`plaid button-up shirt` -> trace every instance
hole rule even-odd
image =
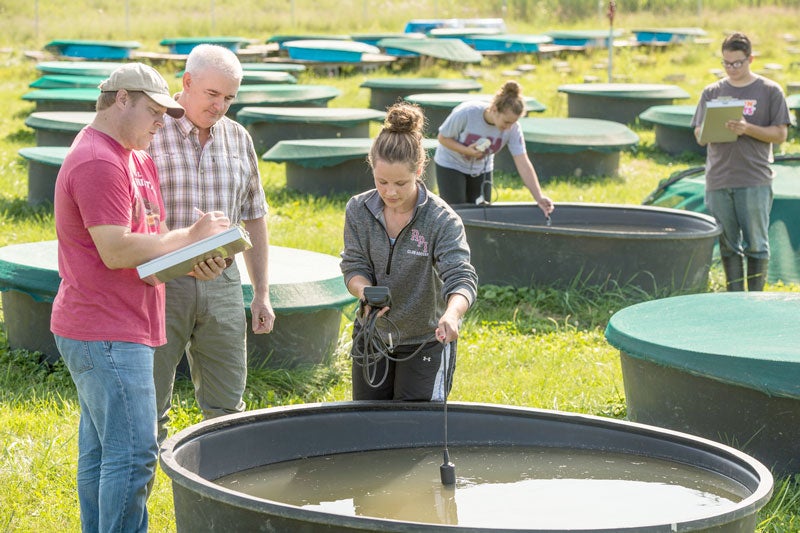
[[[149,150],[157,167],[167,217],[166,222],[170,230],[189,226],[198,219],[194,207],[204,212],[223,211],[234,224],[266,216],[268,209],[265,196],[261,183],[256,154],[251,137],[243,126],[226,117],[221,118],[211,129],[210,137],[204,147],[200,145],[198,130],[186,116],[177,120],[165,114],[165,126],[158,131],[150,145]]]

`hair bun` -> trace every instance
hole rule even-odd
[[[513,80],[509,80],[505,82],[500,90],[500,92],[503,96],[515,98],[520,96],[522,92],[521,85],[517,81]]]
[[[409,171],[417,175],[427,162],[427,152],[423,145],[423,129],[425,121],[425,116],[421,108],[415,104],[400,101],[396,103],[387,109],[385,120],[380,132],[373,143],[367,158],[372,169],[378,160],[391,164],[400,163],[407,165]]]
[[[420,109],[416,106],[408,103],[396,103],[387,110],[387,115],[384,124],[384,130],[388,132],[405,134],[409,133],[422,132],[424,123],[424,115]]]

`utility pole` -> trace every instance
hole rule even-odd
[[[614,38],[613,25],[616,8],[616,3],[614,0],[610,0],[609,2],[607,15],[609,20],[609,28],[608,51],[608,82],[611,83],[613,78],[613,58]]]

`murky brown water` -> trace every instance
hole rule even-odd
[[[629,527],[681,522],[721,514],[748,495],[748,490],[729,478],[683,464],[625,454],[529,447],[454,447],[449,450],[458,480],[454,488],[445,487],[440,482],[441,449],[397,449],[334,455],[286,462],[245,471],[216,480],[218,484],[243,493],[308,509],[338,514],[437,524],[457,524],[463,526],[520,529],[589,529]]]

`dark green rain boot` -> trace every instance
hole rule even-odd
[[[763,259],[748,257],[747,260],[747,291],[763,291],[767,275],[769,259]]]
[[[744,267],[743,258],[737,255],[726,257],[722,257],[722,263],[726,278],[726,290],[729,292],[739,292],[744,291]]]

